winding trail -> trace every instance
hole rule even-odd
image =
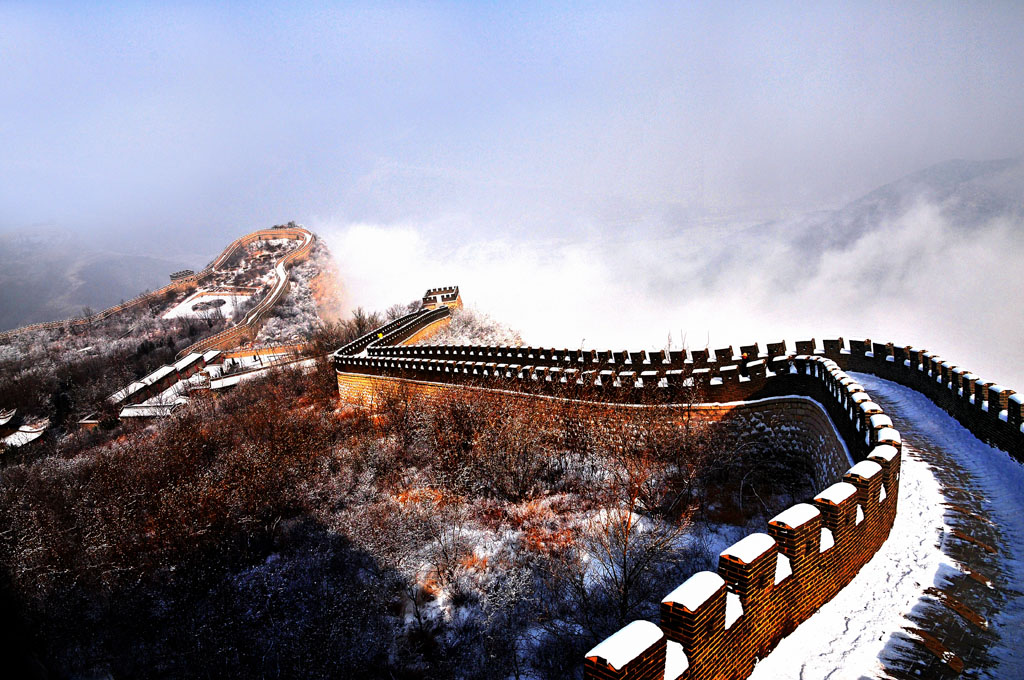
[[[1002,451],[984,444],[919,392],[867,374],[851,373],[884,409],[904,437],[900,505],[890,538],[851,583],[788,637],[756,667],[751,679],[803,679],[858,680],[862,678],[1024,678],[1024,652],[1019,645],[1024,619],[1024,467]]]
[[[893,420],[904,437],[904,452],[928,464],[941,488],[942,522],[919,526],[921,533],[939,536],[944,561],[908,615],[907,629],[893,633],[882,657],[887,675],[894,678],[947,677],[988,678],[1024,678],[1024,650],[1020,646],[1024,620],[1024,489],[1024,467],[1002,451],[986,445],[919,392],[869,375],[854,374]]]

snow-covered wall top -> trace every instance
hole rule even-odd
[[[861,461],[843,475],[843,479],[807,503],[770,521],[767,533],[753,538],[757,550],[746,550],[746,544],[724,552],[718,566],[721,585],[686,606],[669,597],[661,603],[661,638],[626,635],[616,638],[614,661],[603,657],[601,644],[586,657],[585,675],[592,678],[740,678],[749,675],[757,658],[762,658],[785,636],[845,586],[884,543],[894,520],[898,500],[901,439],[891,420],[844,369],[873,373],[916,388],[952,414],[980,438],[1024,459],[1020,398],[1011,390],[988,382],[925,351],[861,341],[825,340],[821,348],[813,339],[796,342],[792,353],[785,342],[769,343],[763,353],[758,344],[688,352],[603,351],[529,347],[470,346],[400,346],[380,338],[353,351],[339,351],[333,356],[337,373],[382,376],[419,381],[569,396],[585,385],[587,398],[616,403],[672,403],[673,397],[699,385],[706,401],[719,403],[791,394],[809,396],[824,405],[852,455]],[[712,583],[712,578],[698,574],[695,582]],[[676,663],[682,653],[687,663]]]

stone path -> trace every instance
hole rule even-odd
[[[906,626],[891,635],[880,659],[885,670],[879,676],[899,680],[910,678],[1024,678],[1024,518],[1024,467],[1003,452],[983,444],[919,392],[864,374],[853,374],[894,422],[903,436],[904,454],[927,462],[942,487],[944,518],[942,525],[920,527],[920,532],[934,534],[947,560],[934,576],[934,583],[921,583],[922,593],[916,605],[906,615]]]

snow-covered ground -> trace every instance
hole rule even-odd
[[[329,266],[331,256],[325,245],[320,240],[314,244],[310,257],[305,261],[291,268],[288,274],[291,279],[291,285],[287,293],[273,308],[257,335],[254,346],[274,345],[306,341],[313,334],[321,320],[316,300],[312,290],[313,281],[318,277],[323,269]]]
[[[1000,527],[1006,542],[1005,564],[1013,582],[1024,581],[1024,499],[1020,496],[1024,483],[1024,468],[1003,452],[982,443],[924,396],[913,390],[867,375],[852,375],[872,394],[886,399],[893,417],[903,422],[904,443],[899,508],[889,540],[846,588],[789,636],[757,666],[750,677],[759,680],[823,678],[839,680],[882,676],[886,659],[901,648],[893,638],[915,624],[905,617],[925,597],[925,589],[945,583],[944,573],[958,568],[940,547],[947,528],[942,487],[926,460],[935,441],[972,475],[987,497],[1001,500],[992,505],[992,519]],[[1000,667],[979,671],[994,678],[1024,677],[1024,659],[1016,642],[1024,622],[1024,596],[1011,594],[1011,599],[992,623],[1002,640],[992,654],[999,659]]]
[[[1011,458],[1008,453],[983,443],[926,397],[914,390],[865,374],[851,374],[870,392],[884,401],[883,406],[903,422],[898,424],[906,440],[918,444],[923,451],[934,451],[952,460],[960,468],[954,471],[953,479],[958,491],[970,486],[973,495],[979,497],[981,507],[975,509],[997,528],[999,540],[995,546],[1001,573],[991,573],[997,597],[1005,600],[989,616],[989,627],[1000,639],[989,651],[995,666],[983,669],[966,668],[965,673],[977,677],[1004,678],[1024,678],[1024,651],[1020,646],[1021,632],[1024,628],[1024,594],[1020,591],[1024,578],[1024,466]],[[944,580],[936,578],[936,586]]]
[[[166,312],[162,318],[167,319],[176,319],[182,317],[196,317],[203,319],[214,314],[214,309],[219,309],[226,319],[233,319],[244,302],[249,299],[250,295],[210,295],[199,291],[189,296]],[[218,300],[224,301],[221,306],[198,310],[191,309],[195,305],[205,302],[213,303]]]
[[[759,663],[750,677],[755,680],[825,678],[832,680],[855,679],[875,675],[883,669],[879,659],[890,634],[907,625],[904,617],[932,582],[945,558],[938,546],[943,519],[941,490],[930,469],[909,447],[904,447],[898,514],[889,538],[879,551],[850,584],[793,633],[784,639],[770,655]]]

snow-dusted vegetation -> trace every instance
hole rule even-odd
[[[162,365],[170,363],[181,350],[198,341],[222,331],[253,308],[267,294],[274,280],[273,264],[296,245],[292,239],[254,240],[239,250],[198,287],[168,291],[92,324],[64,329],[48,329],[25,332],[0,340],[0,408],[15,408],[27,418],[49,418],[51,432],[35,448],[58,445],[44,441],[73,432],[76,419],[106,408],[105,398],[118,389]],[[292,291],[280,304],[264,332],[267,342],[290,342],[310,340],[318,326],[317,309],[308,285],[331,257],[325,246],[319,244],[308,261],[294,268]],[[222,300],[231,300],[226,305],[215,304]]]
[[[217,400],[198,398],[176,416],[144,428],[127,428],[117,439],[61,448],[50,457],[7,467],[0,479],[0,558],[17,594],[17,611],[41,640],[39,648],[58,675],[292,677],[565,678],[578,674],[583,652],[631,619],[654,617],[659,598],[746,531],[741,506],[762,516],[786,504],[763,508],[753,497],[781,485],[776,470],[765,470],[760,488],[756,474],[764,449],[740,457],[710,425],[654,437],[642,415],[609,432],[575,406],[553,413],[535,400],[482,399],[459,394],[426,403],[402,387],[380,393],[374,411],[336,409],[333,369],[325,362],[313,373],[289,371],[243,384]],[[747,471],[747,492],[735,484],[740,467]]]
[[[286,344],[291,344],[309,341],[322,321],[319,308],[313,292],[314,281],[330,266],[331,255],[326,245],[318,240],[314,245],[308,260],[292,268],[289,273],[290,285],[288,292],[274,307],[255,339],[255,346]]]
[[[75,420],[103,407],[105,398],[128,383],[173,360],[177,352],[197,340],[222,330],[226,323],[222,315],[211,314],[206,318],[161,319],[163,312],[175,302],[171,299],[118,314],[93,327],[76,331],[44,330],[15,336],[0,343],[0,405],[11,405],[27,416],[48,417],[53,431],[35,446],[49,446],[51,438],[74,428]]]
[[[473,344],[482,345],[510,345],[514,346],[522,344],[522,339],[518,331],[496,321],[484,312],[472,307],[453,310],[450,323],[429,338],[416,344],[463,345]]]

